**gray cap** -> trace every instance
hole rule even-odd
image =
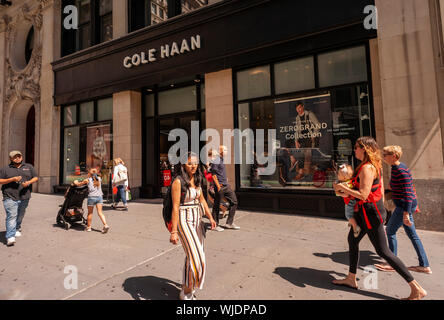
[[[21,155],[22,157],[22,153],[20,151],[14,150],[13,152],[12,150],[9,154],[9,157],[12,159],[13,158],[17,155]]]

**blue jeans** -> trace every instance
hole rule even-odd
[[[16,201],[9,198],[3,199],[3,203],[6,213],[6,239],[10,238],[15,237],[16,231],[20,230],[21,226],[25,213],[27,207],[29,203],[29,199],[27,200],[20,200]]]
[[[356,203],[356,199],[351,199],[349,203],[345,205],[345,215],[347,220],[351,220],[349,219],[353,218],[354,212],[354,207]]]
[[[125,206],[127,203],[125,185],[117,185],[117,193],[115,201],[115,204],[118,204],[121,200]]]
[[[429,263],[424,248],[420,239],[416,232],[412,213],[415,212],[417,206],[414,204],[412,210],[409,214],[412,225],[410,227],[403,224],[403,217],[404,209],[397,206],[391,216],[387,225],[386,230],[389,246],[390,250],[397,256],[397,242],[396,233],[402,225],[407,235],[411,241],[417,254],[419,261],[419,265],[423,267],[429,267]]]

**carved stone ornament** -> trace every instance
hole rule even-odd
[[[5,107],[3,112],[7,112],[12,106],[11,103],[14,97],[18,100],[26,99],[35,102],[40,100],[40,82],[42,63],[42,46],[41,42],[42,22],[42,2],[49,2],[40,0],[39,6],[35,10],[30,10],[26,4],[21,7],[17,15],[14,19],[7,21],[6,32],[6,42],[7,51],[6,62]],[[29,61],[25,68],[20,71],[11,60],[15,58],[13,49],[16,44],[16,40],[19,28],[25,24],[34,26],[34,47]],[[3,18],[4,22],[7,19]]]

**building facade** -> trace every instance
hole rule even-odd
[[[172,129],[181,128],[187,133],[189,146],[196,135],[201,148],[218,133],[229,147],[228,179],[238,195],[240,208],[334,217],[343,217],[343,201],[333,193],[334,166],[343,163],[357,164],[352,149],[358,136],[369,135],[375,137],[380,145],[399,144],[404,148],[403,161],[411,168],[422,211],[416,218],[417,227],[444,231],[443,192],[444,178],[444,141],[441,120],[443,116],[444,46],[443,36],[444,0],[414,0],[374,1],[379,13],[377,29],[365,28],[364,21],[370,13],[363,13],[370,1],[345,1],[340,7],[329,1],[254,0],[196,1],[120,0],[14,1],[10,7],[0,7],[0,107],[1,161],[6,164],[9,150],[18,149],[25,151],[26,161],[34,163],[41,177],[35,191],[46,193],[57,192],[73,180],[84,175],[89,167],[101,168],[105,187],[109,180],[112,158],[123,158],[129,169],[132,192],[136,197],[155,198],[162,194],[172,169],[167,153],[175,143],[167,138]],[[232,135],[234,129],[254,133],[253,139],[242,138],[238,146]],[[70,28],[71,16],[70,6],[77,8],[77,28]],[[270,168],[263,160],[272,156],[277,158],[276,168]],[[389,168],[385,166],[385,177],[388,182]],[[269,137],[270,129],[277,134]]]

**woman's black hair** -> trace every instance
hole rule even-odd
[[[185,165],[191,157],[196,157],[199,161],[199,156],[192,152],[188,152],[184,158],[182,159],[185,160],[186,158],[186,161],[182,161],[182,164],[179,165],[178,168],[179,171],[177,175],[181,177],[186,184],[187,189],[191,187],[190,178],[187,172],[186,173]],[[194,175],[194,183],[196,187],[199,187],[203,185],[203,174],[201,170],[201,167],[198,163],[197,169]]]

